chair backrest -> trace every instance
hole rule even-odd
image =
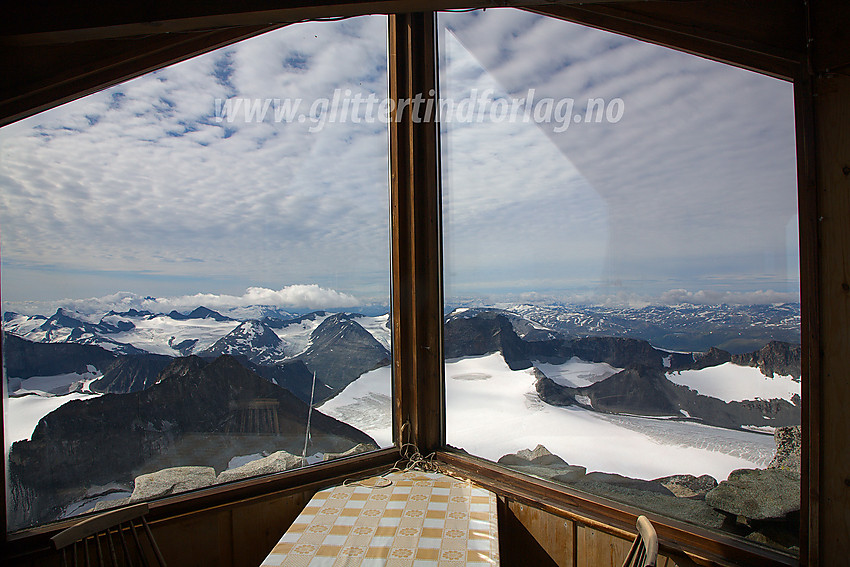
[[[655,567],[658,553],[658,542],[655,530],[650,522],[646,517],[641,515],[637,519],[636,525],[638,533],[624,562],[622,567]]]
[[[153,564],[167,567],[144,516],[148,513],[148,504],[142,503],[136,505],[124,507],[88,518],[55,535],[51,539],[55,548],[62,552],[62,561],[64,567],[83,565],[87,567],[95,565],[121,567],[138,565],[147,567]]]

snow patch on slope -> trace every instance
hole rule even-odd
[[[548,377],[555,382],[563,386],[574,388],[586,387],[605,379],[621,371],[623,368],[617,368],[605,363],[596,363],[583,361],[576,356],[563,364],[555,365],[538,361],[533,361],[534,365]]]
[[[323,413],[357,428],[373,438],[381,448],[392,446],[392,366],[385,366],[363,374],[333,398],[324,402],[318,409]]]
[[[697,370],[686,370],[667,374],[667,378],[673,383],[685,386],[703,395],[717,398],[727,402],[753,400],[784,399],[791,402],[794,395],[801,396],[801,383],[788,376],[775,375],[771,377],[764,376],[758,368],[738,365],[731,363],[725,363],[720,365]]]

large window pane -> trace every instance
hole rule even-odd
[[[446,318],[445,322],[447,442],[475,455],[594,494],[796,553],[799,517],[800,319],[794,116],[791,84],[722,64],[565,22],[508,9],[440,14],[440,68]]]
[[[384,100],[387,95],[386,17],[363,17],[343,21],[297,24],[153,73],[0,130],[0,215],[2,262],[5,433],[10,531],[118,504],[309,465],[345,454],[391,445],[389,293],[388,130],[374,102],[370,112],[357,100]],[[363,381],[375,385],[380,412],[352,406]]]

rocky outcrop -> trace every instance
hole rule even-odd
[[[660,484],[671,492],[677,497],[682,498],[704,498],[705,494],[718,486],[717,480],[709,475],[702,475],[698,477],[691,475],[674,475],[653,480]]]
[[[30,440],[14,443],[8,457],[12,507],[27,514],[31,522],[40,523],[54,519],[64,506],[78,499],[88,485],[130,481],[140,474],[184,464],[203,451],[203,462],[222,469],[239,448],[228,448],[231,438],[245,451],[284,450],[299,454],[303,447],[308,406],[288,391],[260,377],[242,366],[233,357],[223,356],[211,363],[195,357],[175,359],[160,375],[158,383],[142,391],[125,394],[109,394],[86,400],[68,402],[43,418],[36,427]],[[359,443],[375,443],[372,439],[357,429],[313,410],[310,452],[344,451]]]
[[[498,463],[523,473],[560,482],[576,482],[586,475],[586,467],[570,465],[558,456],[551,453],[542,445],[538,444],[534,450],[526,449],[521,450],[514,454],[508,454],[501,457]]]
[[[287,389],[304,402],[309,403],[312,397],[314,405],[317,405],[337,392],[316,377],[315,391],[313,391],[313,374],[302,360],[289,361],[271,366],[260,365],[252,363],[242,357],[236,357],[242,364],[260,376],[279,386]]]
[[[266,457],[252,461],[236,468],[226,470],[219,474],[215,482],[222,483],[234,481],[261,475],[276,473],[300,467],[303,465],[302,458],[285,451],[276,451]]]
[[[742,516],[754,520],[779,519],[800,509],[800,480],[797,475],[777,468],[771,469],[741,469],[733,471],[725,481],[720,482],[718,486],[706,494],[706,503],[714,508],[735,516]]]
[[[539,445],[533,450],[527,449],[501,457],[498,463],[519,472],[566,484],[582,491],[671,517],[715,528],[722,527],[725,515],[708,506],[697,492],[705,486],[717,483],[710,477],[694,477],[683,475],[650,481],[626,477],[621,475],[596,472],[587,473],[584,467],[569,465],[556,455],[551,454],[545,447]],[[685,488],[689,488],[690,497],[680,496]]]
[[[782,399],[725,402],[719,399],[701,395],[687,387],[675,384],[668,379],[663,369],[645,366],[633,365],[620,372],[585,388],[570,388],[556,383],[537,370],[536,390],[541,399],[549,404],[561,406],[578,405],[577,399],[589,400],[592,410],[613,413],[625,413],[652,416],[685,416],[684,411],[690,419],[697,419],[706,424],[735,429],[745,426],[786,426],[799,424],[801,419],[799,402],[795,404]]]
[[[777,446],[775,456],[767,467],[783,470],[801,476],[801,426],[778,427],[773,435]]]
[[[775,374],[792,376],[799,381],[801,377],[801,345],[778,341],[771,341],[758,351],[732,356],[732,362],[739,365],[758,367],[765,376],[771,377]]]
[[[694,362],[689,369],[697,370],[722,364],[732,361],[732,355],[728,352],[712,346],[708,351],[704,352],[694,353],[692,356]]]
[[[376,450],[378,449],[377,445],[366,443],[361,443],[344,452],[326,453],[323,456],[322,461],[327,461],[350,456]]]
[[[725,515],[715,510],[701,499],[677,497],[659,483],[651,481],[643,481],[599,473],[593,473],[573,485],[577,489],[593,494],[665,516],[712,528],[719,528],[725,523]]]
[[[173,361],[172,357],[153,354],[121,356],[116,358],[103,369],[103,376],[90,384],[91,391],[106,393],[129,393],[143,390],[153,385],[160,373]]]
[[[143,501],[210,486],[216,482],[215,470],[210,467],[188,466],[170,468],[136,477],[133,492],[129,499],[129,503]]]

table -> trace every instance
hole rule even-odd
[[[316,494],[262,563],[261,567],[281,566],[302,567],[422,567],[499,566],[496,496],[490,491],[439,473],[408,471],[387,475],[390,485],[382,488],[351,484],[323,490]],[[368,480],[385,482],[380,478]]]

